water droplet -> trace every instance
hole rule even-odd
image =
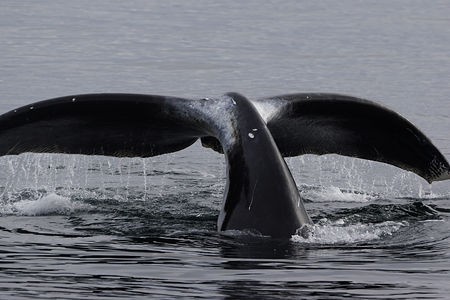
[[[14,110],[14,113],[17,113],[17,110]]]
[[[235,105],[237,104],[235,100],[233,99],[231,99],[234,106]]]
[[[207,101],[211,99],[207,97],[206,97],[202,99],[205,100]]]
[[[76,98],[72,98],[72,102],[75,102],[76,100]]]
[[[32,106],[28,109],[33,110],[35,108]]]
[[[255,137],[253,133],[248,133],[248,136],[252,139]]]
[[[253,128],[253,129],[251,130],[255,132],[259,130],[255,128]]]

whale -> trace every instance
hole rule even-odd
[[[284,158],[309,154],[321,155],[335,154],[386,163],[414,173],[430,182],[450,179],[450,166],[446,159],[427,137],[409,121],[395,112],[372,101],[345,95],[318,93],[298,93],[250,100],[238,93],[230,93],[214,98],[182,98],[156,95],[103,93],[72,95],[37,102],[15,109],[0,116],[0,156],[26,153],[56,153],[111,156],[120,157],[150,157],[178,151],[187,148],[199,140],[202,145],[224,155],[227,165],[227,181],[221,209],[218,215],[217,228],[220,232],[230,230],[249,231],[274,238],[288,238],[313,224]]]

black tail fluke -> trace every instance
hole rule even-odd
[[[252,102],[240,95],[233,93],[222,98],[192,100],[160,96],[129,94],[97,94],[70,96],[39,102],[10,112],[0,116],[0,156],[26,152],[148,157],[180,150],[192,145],[199,137],[204,145],[225,154],[228,163],[227,172],[228,180],[222,209],[218,222],[219,230],[237,229],[254,229],[266,236],[289,238],[299,228],[312,222],[307,213],[294,181],[282,156],[333,153],[388,163],[416,173],[430,182],[439,180],[450,179],[450,166],[444,157],[433,145],[428,138],[409,122],[394,112],[366,100],[332,94],[297,94],[263,99]]]
[[[257,101],[271,104],[275,109],[267,120],[267,125],[283,156],[294,156],[311,153],[320,155],[332,153],[387,163],[415,173],[422,177],[429,182],[450,179],[450,166],[445,158],[426,136],[407,120],[391,110],[369,101],[352,97],[332,94],[295,94],[262,99]]]
[[[148,157],[176,151],[186,148],[195,142],[199,136],[204,135],[201,128],[192,126],[188,117],[184,118],[176,115],[173,111],[177,109],[176,104],[188,100],[184,99],[147,95],[123,94],[91,94],[62,97],[35,103],[15,110],[0,116],[0,155],[19,154],[25,152],[48,153],[62,153],[96,155]]]
[[[220,128],[213,117],[208,116],[210,109],[207,105],[217,105],[218,101],[197,103],[202,101],[161,96],[130,94],[89,94],[63,97],[44,101],[20,108],[0,116],[0,155],[19,154],[25,152],[46,152],[96,155],[148,157],[185,149],[201,137],[204,145],[223,153]],[[429,182],[450,179],[450,166],[446,159],[424,134],[408,121],[396,113],[370,101],[352,97],[333,94],[313,94],[309,93],[279,96],[253,101],[256,107],[265,106],[265,111],[260,111],[283,157],[307,154],[327,154],[331,153],[383,162],[414,172]],[[191,108],[189,103],[195,103],[196,110]]]

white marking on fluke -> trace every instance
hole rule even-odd
[[[275,114],[276,114],[280,106],[282,106],[282,102],[277,99],[269,99],[271,100],[257,101],[252,102],[252,103],[255,107],[260,115],[266,124]]]
[[[250,212],[252,204],[254,199],[254,195],[258,181],[257,179],[253,188],[251,200],[249,204],[248,209]]]
[[[248,136],[252,139],[255,137],[253,133],[248,133]]]

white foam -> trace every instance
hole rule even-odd
[[[408,222],[398,222],[388,221],[377,224],[365,224],[359,223],[346,225],[343,219],[334,222],[330,222],[326,220],[321,220],[318,224],[305,226],[301,229],[302,235],[293,235],[291,239],[293,242],[311,244],[344,244],[362,242],[379,239],[391,235],[397,231],[402,227],[407,226]]]
[[[370,201],[376,198],[376,196],[360,192],[352,191],[344,191],[337,187],[333,186],[326,187],[322,187],[317,190],[311,190],[301,191],[302,198],[310,199],[317,202],[361,202],[361,203]]]
[[[51,193],[40,198],[36,200],[22,200],[11,204],[2,208],[3,212],[11,214],[28,216],[32,216],[68,214],[74,212],[78,210],[84,210],[88,209],[88,205],[78,203],[71,201],[71,199],[66,197],[60,196],[54,193]]]

